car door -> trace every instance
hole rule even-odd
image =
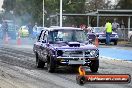
[[[36,45],[37,50],[36,50],[40,58],[41,60],[42,58],[42,52],[43,42],[42,44],[44,37],[44,35],[45,31],[41,31],[40,36],[39,35],[38,41]]]
[[[41,43],[40,52],[41,50],[40,54],[41,52],[41,59],[43,59],[43,61],[46,61],[47,57],[47,46],[48,42],[47,41],[48,31],[44,31],[43,36],[42,34],[43,38],[42,36],[43,40],[42,38]]]

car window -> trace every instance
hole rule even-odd
[[[98,33],[104,32],[105,28],[101,28],[97,27],[99,28],[95,28],[94,27],[93,32]]]
[[[43,32],[42,30],[38,37],[38,41],[40,41],[41,36]]]
[[[45,31],[42,31],[39,37],[39,40],[40,42],[44,40],[44,37]]]
[[[45,31],[43,37],[43,41],[47,42],[48,38],[48,31]]]
[[[48,40],[49,42],[53,42],[53,32],[49,32],[48,36]]]
[[[50,32],[48,37],[49,41],[55,42],[60,41],[66,42],[75,41],[83,42],[87,40],[87,37],[84,31],[82,30],[54,30],[56,31],[52,31]]]

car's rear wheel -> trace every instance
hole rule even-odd
[[[44,63],[41,59],[40,61],[40,58],[38,54],[36,54],[36,67],[39,68],[44,68],[45,64],[45,61]]]
[[[115,40],[114,45],[117,45],[117,41],[116,42]]]
[[[52,58],[53,57],[48,57],[47,64],[47,66],[48,72],[53,73],[55,70],[55,64]]]
[[[93,72],[97,72],[99,67],[99,60],[93,60],[95,61],[91,61],[90,68],[91,71]]]

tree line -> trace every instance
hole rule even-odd
[[[4,9],[4,12],[2,16],[5,19],[12,19],[16,21],[17,23],[22,24],[20,25],[27,24],[29,22],[33,23],[37,22],[38,24],[42,26],[43,18],[42,13],[43,15],[43,0],[4,0],[2,8]],[[98,9],[132,9],[132,0],[117,0],[117,4],[115,5],[111,4],[111,0],[63,0],[63,13],[75,13],[84,14],[90,12],[96,11]],[[45,16],[45,26],[50,26],[51,20],[50,14],[51,15],[53,15],[59,13],[60,4],[60,0],[44,0],[45,6],[45,12],[44,10]],[[70,16],[68,17],[63,17],[65,18],[63,22],[64,25],[68,25],[73,24],[80,25],[81,23],[86,24],[87,24],[87,17],[76,17]],[[56,18],[53,18],[52,21],[52,23],[56,23]]]

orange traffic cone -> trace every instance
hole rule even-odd
[[[95,39],[95,46],[98,47],[99,45],[99,41],[97,36]]]
[[[8,36],[7,32],[4,39],[4,43],[7,44],[8,44],[9,41],[8,38],[9,40]]]
[[[20,33],[18,33],[17,45],[21,45],[21,42]]]

